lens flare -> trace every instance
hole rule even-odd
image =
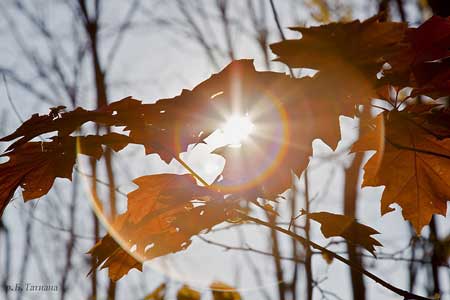
[[[288,115],[281,99],[270,93],[270,88],[266,86],[257,87],[252,93],[245,92],[237,76],[231,91],[218,91],[210,97],[214,104],[205,111],[192,114],[192,123],[177,122],[169,139],[163,141],[176,148],[174,153],[193,170],[210,183],[213,189],[219,188],[223,194],[246,191],[265,184],[268,178],[276,177],[277,167],[288,159],[287,153],[291,140],[291,133]],[[237,224],[227,221],[204,230],[190,239],[188,247],[184,247],[179,251],[155,258],[148,256],[146,249],[153,247],[154,243],[144,245],[154,232],[150,229],[145,231],[121,222],[120,214],[128,211],[128,194],[138,189],[132,183],[121,186],[115,198],[117,209],[112,210],[109,186],[97,182],[95,176],[84,176],[86,191],[89,196],[96,215],[116,242],[130,255],[139,262],[145,262],[146,268],[154,270],[173,280],[180,281],[197,288],[208,289],[212,281],[223,281],[235,287],[240,291],[253,290],[274,286],[278,283],[275,276],[269,275],[277,272],[270,255],[258,254],[249,257],[247,251],[224,251],[223,245],[228,245],[226,249],[239,249],[250,248],[269,253],[272,248],[271,233],[269,229],[256,227],[251,224]],[[188,169],[174,161],[169,164],[159,161],[157,155],[136,156],[132,149],[119,152],[116,158],[127,159],[127,165],[132,166],[129,174],[119,174],[121,182],[130,183],[133,179],[151,174],[175,174],[186,173]],[[192,129],[204,129],[208,134],[204,139],[204,143],[188,143],[198,131]],[[91,174],[91,161],[87,159],[79,163],[79,167],[83,174]],[[291,262],[285,262],[284,267],[289,268],[295,265]],[[255,211],[261,217],[265,216],[264,211]],[[226,175],[225,165],[230,172],[233,176]],[[170,217],[166,220],[161,217],[161,222],[171,222]],[[193,200],[192,206],[199,205],[199,201]],[[114,217],[112,211],[117,211],[119,215]],[[258,274],[268,274],[261,279]],[[224,148],[224,152],[216,151]]]
[[[224,141],[231,146],[235,146],[237,147],[241,145],[244,140],[249,139],[253,131],[255,126],[252,122],[247,113],[246,115],[242,116],[238,115],[232,115],[227,121],[221,129],[224,135]]]

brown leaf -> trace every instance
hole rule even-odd
[[[117,152],[121,150],[127,146],[132,141],[128,136],[112,132],[107,134],[99,136],[93,135],[84,136],[80,137],[67,137],[64,139],[71,139],[75,140],[76,152],[78,154],[82,154],[94,157],[96,160],[100,159],[103,154],[103,149],[102,145],[106,146],[112,149]]]
[[[363,186],[385,186],[381,203],[381,210],[382,214],[392,211],[391,204],[396,203],[400,205],[404,218],[411,222],[417,233],[421,231],[423,227],[429,223],[433,214],[446,215],[447,201],[450,197],[450,139],[440,139],[440,134],[443,129],[439,126],[434,126],[433,118],[439,119],[443,111],[434,113],[430,112],[415,113],[414,106],[402,111],[396,111],[386,112],[377,116],[372,128],[357,143],[354,147],[354,151],[377,150],[376,154],[368,161],[364,168],[365,172]],[[436,107],[431,104],[430,109]]]
[[[412,94],[413,96],[422,95],[426,95],[437,98],[448,95],[450,88],[449,56],[450,54],[450,19],[438,16],[433,16],[417,28],[409,28],[403,42],[408,44],[407,48],[392,57],[389,61],[392,68],[383,72],[385,76],[382,81],[393,85],[414,87]]]
[[[315,213],[302,213],[313,220],[321,224],[321,231],[326,238],[339,236],[351,243],[362,246],[364,248],[374,255],[375,250],[374,246],[383,246],[370,235],[379,234],[379,232],[370,227],[359,223],[353,218],[348,216],[330,213],[328,212],[317,212]]]
[[[424,122],[421,125],[428,129],[432,131],[435,136],[439,139],[450,138],[450,107],[443,107],[437,108],[431,107],[430,113],[426,114]]]
[[[326,97],[313,100],[316,87],[313,79],[292,79],[284,74],[269,72],[256,72],[251,60],[241,60],[232,63],[219,73],[213,76],[190,91],[183,91],[180,96],[170,99],[162,99],[153,104],[144,104],[140,101],[128,97],[94,111],[89,111],[79,108],[71,112],[59,112],[41,116],[35,115],[21,126],[17,131],[2,139],[8,141],[19,138],[9,149],[14,149],[43,133],[58,131],[58,138],[72,138],[67,135],[86,122],[90,121],[110,126],[123,126],[130,131],[130,137],[112,133],[93,144],[89,140],[96,140],[97,136],[79,139],[80,152],[99,158],[103,151],[100,144],[105,144],[118,151],[130,142],[144,145],[147,153],[157,153],[167,162],[186,149],[188,144],[201,142],[208,133],[220,127],[225,120],[218,112],[223,111],[231,114],[237,97],[243,111],[255,109],[257,113],[255,120],[259,127],[258,137],[254,139],[255,147],[249,148],[238,155],[250,163],[247,176],[242,177],[242,171],[234,172],[228,171],[234,162],[229,157],[224,184],[231,180],[233,185],[252,181],[251,185],[245,187],[244,191],[253,196],[264,195],[268,197],[275,197],[290,185],[291,169],[298,173],[305,167],[311,152],[311,141],[316,138],[321,138],[333,146],[337,144],[339,137],[338,116],[349,110],[340,108],[339,104],[334,105]]]
[[[363,22],[355,21],[348,23],[333,23],[316,27],[305,28],[293,26],[292,30],[301,32],[303,38],[295,40],[288,40],[270,45],[272,50],[278,56],[277,60],[283,62],[293,68],[312,68],[320,71],[316,79],[327,85],[334,94],[334,98],[340,100],[351,97],[363,104],[368,100],[360,97],[369,92],[373,96],[370,90],[374,84],[378,86],[388,84],[403,87],[414,87],[412,96],[425,95],[437,98],[448,95],[450,91],[449,55],[450,41],[450,19],[437,16],[432,17],[417,28],[407,28],[407,23],[383,22],[376,16]],[[376,74],[382,70],[383,76],[380,80],[376,80]],[[390,64],[387,69],[385,63]]]
[[[122,149],[129,141],[127,136],[114,133],[110,133],[102,136],[94,136],[74,137],[70,136],[62,137],[54,137],[52,141],[48,142],[27,142],[22,144],[18,144],[10,151],[1,155],[10,157],[8,161],[0,165],[0,216],[12,197],[16,189],[20,186],[22,189],[22,194],[25,201],[35,199],[43,196],[48,193],[54,182],[57,177],[71,180],[73,167],[75,163],[75,158],[77,153],[92,156],[99,159],[103,152],[102,144],[107,145],[116,150]]]
[[[6,149],[11,150],[45,133],[57,132],[59,137],[67,136],[84,124],[89,121],[108,126],[124,126],[126,131],[130,130],[130,136],[135,142],[146,146],[147,154],[157,152],[166,162],[170,162],[174,155],[185,150],[188,144],[201,141],[198,135],[201,130],[197,127],[192,129],[193,114],[185,109],[185,102],[180,107],[179,102],[169,99],[160,100],[153,104],[144,104],[138,100],[128,97],[92,111],[79,108],[69,112],[63,112],[56,114],[40,115],[36,114],[26,121],[13,133],[0,139],[0,141],[10,141],[18,139]]]
[[[322,255],[322,257],[328,265],[331,265],[334,259],[334,257],[328,252],[322,252],[321,257]]]
[[[177,300],[200,300],[201,296],[200,292],[197,291],[191,288],[187,285],[184,285],[178,290],[177,295]]]
[[[192,175],[161,174],[141,177],[133,181],[138,185],[138,189],[128,194],[128,210],[114,219],[112,226],[118,236],[124,240],[124,247],[136,246],[135,255],[139,260],[147,260],[186,249],[190,245],[192,237],[202,231],[207,230],[233,216],[229,211],[233,210],[233,203],[211,189],[197,185]],[[119,246],[110,235],[106,235],[94,248],[89,251],[96,259],[98,268],[104,261],[103,268],[108,266],[111,279],[117,280],[132,268],[139,268],[140,264]],[[119,258],[127,258],[123,263]],[[196,200],[196,206],[191,202]]]
[[[157,210],[169,209],[178,211],[181,207],[182,210],[190,201],[202,196],[212,195],[213,191],[207,188],[198,186],[193,176],[189,174],[184,175],[168,174],[153,175],[143,176],[132,180],[139,188],[133,191],[128,194],[128,211],[127,209],[128,220],[133,223],[138,223],[144,217]],[[154,229],[159,232],[165,226],[161,225]]]
[[[75,151],[74,144],[60,143],[57,141],[43,143],[34,142],[21,145],[13,151],[2,155],[3,156],[9,156],[9,160],[6,163],[0,164],[0,216],[12,197],[16,189],[20,186],[23,190],[23,197],[25,201],[41,197],[49,191],[56,177],[71,179],[73,165],[75,162]]]
[[[118,280],[128,273],[131,269],[135,268],[142,271],[142,264],[120,247],[114,239],[110,235],[106,235],[103,239],[98,242],[88,253],[92,256],[94,260],[94,264],[89,274],[96,268],[100,266],[103,268],[109,268],[108,274],[110,279],[114,281]]]
[[[425,95],[436,99],[442,97],[448,96],[450,93],[450,58],[446,58],[441,60],[430,62],[426,62],[415,66],[414,71],[415,78],[417,82],[411,94],[412,96]]]
[[[402,41],[406,32],[407,27],[406,23],[384,22],[379,22],[378,15],[363,22],[357,20],[349,23],[332,23],[316,27],[293,27],[290,29],[302,33],[302,38],[297,40],[287,40],[270,45],[273,52],[278,56],[277,60],[283,62],[293,68],[309,68],[319,70],[329,70],[336,71],[335,63],[344,61],[353,66],[364,71],[369,76],[374,76],[381,68],[388,58],[404,48]]]
[[[144,300],[164,300],[165,298],[166,288],[166,284],[164,283],[160,284],[155,290],[146,296],[145,295]]]
[[[410,40],[413,49],[415,53],[413,64],[415,65],[419,63],[433,61],[450,56],[450,19],[437,16],[433,16],[417,28],[409,29],[408,39]]]
[[[224,156],[226,160],[225,168],[222,174],[224,179],[216,184],[225,191],[240,192],[248,198],[253,198],[259,196],[266,198],[275,198],[291,185],[291,170],[298,174],[305,168],[312,153],[311,142],[317,138],[321,138],[333,148],[340,139],[339,116],[343,114],[353,115],[355,104],[347,106],[331,98],[333,93],[318,95],[317,90],[327,90],[314,78],[293,79],[281,74],[270,72],[256,72],[250,62],[241,61],[232,63],[228,68],[234,68],[235,79],[239,83],[242,113],[248,113],[251,120],[254,125],[254,134],[239,147],[225,147],[215,150],[214,153]],[[230,105],[230,98],[233,92],[226,90],[221,94],[213,99],[219,107],[226,107]]]
[[[177,98],[172,99],[180,102],[178,107],[185,103],[193,102],[193,107],[199,108],[196,115],[199,128],[208,132],[220,127],[226,120],[222,114],[232,114],[235,103],[239,103],[241,115],[248,112],[256,128],[257,132],[253,138],[257,139],[256,144],[260,143],[266,145],[272,143],[272,147],[279,147],[281,143],[291,144],[291,148],[298,148],[297,152],[302,152],[310,153],[310,142],[316,138],[321,138],[332,147],[335,147],[340,138],[339,125],[339,116],[344,114],[353,116],[355,109],[355,101],[345,105],[335,100],[336,94],[332,88],[324,89],[324,85],[333,83],[335,79],[328,78],[324,81],[314,78],[293,79],[283,74],[272,72],[257,72],[251,60],[240,60],[233,62],[220,72],[198,86],[191,92],[185,91]],[[358,80],[353,89],[349,89],[338,97],[347,98],[358,98],[362,95],[367,98],[367,87]],[[202,105],[195,105],[201,101]],[[285,141],[279,141],[282,137]]]
[[[108,268],[108,276],[112,281],[116,281],[126,275],[132,269],[137,269],[142,272],[142,263],[138,261],[131,255],[121,248],[119,248],[113,255],[109,256],[101,268]]]
[[[348,23],[333,23],[316,27],[305,28],[301,27],[290,28],[303,34],[301,39],[283,41],[271,45],[272,51],[278,56],[277,60],[282,62],[293,68],[312,68],[320,71],[306,85],[306,92],[312,105],[322,106],[322,114],[327,113],[328,121],[323,123],[327,128],[331,118],[337,119],[341,115],[353,117],[359,110],[359,104],[369,104],[371,99],[377,96],[376,88],[378,84],[376,75],[381,70],[384,63],[395,54],[402,52],[409,45],[401,43],[405,36],[407,27],[405,23],[379,22],[378,15],[363,22],[355,21]],[[335,144],[324,141],[334,148]],[[313,109],[314,113],[318,114],[319,109]],[[339,133],[333,135],[339,137]]]
[[[220,282],[216,281],[211,284],[210,287],[212,291],[214,300],[241,300],[241,296],[240,295],[236,290],[236,289],[222,282]]]
[[[11,150],[25,143],[42,134],[57,131],[59,136],[67,136],[76,130],[83,124],[89,121],[103,122],[107,123],[106,121],[109,115],[98,111],[88,111],[82,108],[77,108],[70,112],[61,113],[59,117],[51,115],[42,115],[34,114],[30,119],[26,121],[13,133],[0,139],[0,141],[11,141],[18,138],[20,138],[6,149]]]

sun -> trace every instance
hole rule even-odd
[[[221,129],[224,136],[224,140],[231,146],[239,147],[245,140],[249,139],[253,131],[255,126],[248,115],[248,114],[244,115],[234,115],[230,116]]]

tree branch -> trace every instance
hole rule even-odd
[[[372,273],[355,264],[351,261],[311,241],[309,241],[303,237],[296,234],[288,230],[281,227],[276,226],[262,220],[249,216],[243,213],[239,213],[244,220],[248,220],[266,227],[274,229],[291,237],[295,239],[306,247],[311,247],[324,253],[331,256],[347,265],[353,269],[365,275],[377,283],[389,290],[407,299],[422,300],[432,300],[432,299],[411,293],[407,291],[394,286]]]

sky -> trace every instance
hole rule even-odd
[[[178,24],[182,17],[174,1],[150,1],[134,16],[135,26],[130,34],[126,35],[111,65],[108,81],[110,87],[109,100],[114,101],[131,95],[148,103],[178,95],[184,89],[191,89],[229,63],[228,57],[218,55],[218,67],[212,66],[198,42],[188,37],[184,27]],[[223,249],[195,238],[187,250],[147,263],[143,274],[132,270],[119,291],[119,295],[126,295],[127,289],[134,289],[137,294],[148,292],[165,278],[173,282],[173,290],[185,281],[197,288],[204,289],[214,280],[223,281],[239,288],[246,300],[264,294],[274,295],[276,290],[274,279],[263,274],[274,274],[272,259],[268,257]],[[33,113],[47,113],[50,106],[64,102],[63,95],[44,85],[23,58],[23,54],[14,39],[10,24],[4,18],[0,23],[0,67],[13,69],[42,90],[50,90],[49,103],[42,102],[13,83],[8,84],[13,106],[8,99],[4,84],[0,89],[0,114],[3,123],[2,134],[10,132]],[[56,224],[53,219],[48,219],[48,210],[60,210],[63,227],[67,225],[67,206],[62,206],[58,198],[69,197],[72,191],[69,183],[59,180],[54,192],[59,196],[24,204],[18,199],[8,207],[4,215],[4,222],[11,228],[13,241],[12,282],[21,281],[21,256],[26,249],[25,232],[27,216],[31,215],[52,225]],[[342,212],[342,166],[348,164],[349,156],[346,152],[333,161],[319,158],[332,154],[332,150],[321,141],[314,141],[314,156],[309,167],[311,193],[319,199],[312,204],[313,211]],[[369,225],[381,233],[377,238],[385,247],[379,253],[391,253],[408,246],[410,228],[401,216],[400,209],[381,217],[379,201],[383,187],[362,189],[359,194],[358,219],[364,224]],[[126,193],[136,188],[129,180],[139,176],[163,172],[184,173],[183,168],[178,163],[164,164],[155,154],[145,157],[140,148],[132,147],[117,156],[116,168],[118,187]],[[35,220],[32,249],[40,248],[41,257],[32,257],[26,280],[30,282],[55,282],[57,275],[42,276],[39,265],[53,264],[55,269],[60,271],[59,257],[49,254],[63,251],[67,238]],[[244,225],[208,233],[201,236],[216,242],[238,245],[243,241],[245,245],[266,251],[270,249],[267,239],[268,232],[252,225]],[[343,299],[350,299],[351,288],[348,278],[348,268],[336,261],[329,265],[319,255],[315,255],[313,267],[316,277],[323,287],[336,293]],[[68,20],[70,15],[61,1],[51,0],[26,3],[46,17],[51,29],[57,33],[64,47],[70,50],[72,25]],[[208,144],[196,147],[182,156],[189,165],[212,178],[220,171],[223,160],[210,152],[222,142],[217,137]],[[109,65],[109,49],[113,44],[117,20],[125,16],[126,6],[122,1],[114,0],[105,5],[103,22],[106,28],[103,34],[102,55],[104,64]],[[232,31],[236,58],[254,58],[257,70],[263,70],[264,65],[261,53],[246,30],[236,29]],[[405,264],[367,259],[372,271],[399,287],[408,288],[404,270]],[[34,34],[33,27],[9,6],[12,1],[5,1],[7,6],[26,44],[44,58],[50,59],[46,53],[46,41]],[[305,10],[292,11],[291,1],[275,1],[279,10],[282,28],[302,24],[314,24]],[[77,229],[80,235],[89,235],[91,227],[84,219],[92,210],[88,202],[89,192],[85,185],[80,185],[77,196],[80,201]],[[84,75],[80,77],[80,105],[90,108],[94,108],[92,79],[85,63],[80,66]],[[355,120],[341,117],[341,126],[343,138],[336,152],[343,151],[355,137]],[[366,279],[368,299],[401,299],[378,285]],[[363,1],[345,1],[354,5],[353,17],[367,18],[372,12]],[[90,241],[81,239],[76,246],[77,257],[73,263],[82,265],[83,255],[91,246]],[[311,238],[322,245],[328,242],[320,233],[318,226],[314,223]],[[234,2],[230,16],[248,26],[248,21],[239,19],[242,7]],[[223,33],[219,25],[213,21],[207,38],[221,37]],[[269,41],[274,42],[280,39],[273,21],[269,14],[270,32]],[[442,236],[450,233],[450,227],[443,217],[437,217]],[[280,202],[281,219],[288,223],[291,216],[287,212],[287,202]],[[285,255],[290,255],[290,241],[284,238],[281,243]],[[74,288],[70,293],[71,299],[78,299],[84,292]],[[282,64],[271,62],[273,70],[287,72]],[[72,276],[81,287],[87,279],[76,274]],[[449,277],[443,273],[442,278],[446,291],[450,289]],[[208,1],[197,1],[193,3],[211,11]],[[304,199],[300,195],[296,200],[299,208],[304,206]],[[218,38],[216,47],[224,48],[223,39]],[[284,270],[292,270],[292,263],[284,263]],[[294,33],[284,30],[287,37],[298,37]],[[420,273],[421,281],[427,280],[426,274]],[[262,285],[255,274],[262,274]],[[14,113],[13,104],[18,109],[19,117]],[[304,293],[304,285],[299,284],[300,292]],[[299,192],[305,189],[299,182]],[[442,300],[450,299],[448,293]],[[411,16],[415,13],[411,7]]]

